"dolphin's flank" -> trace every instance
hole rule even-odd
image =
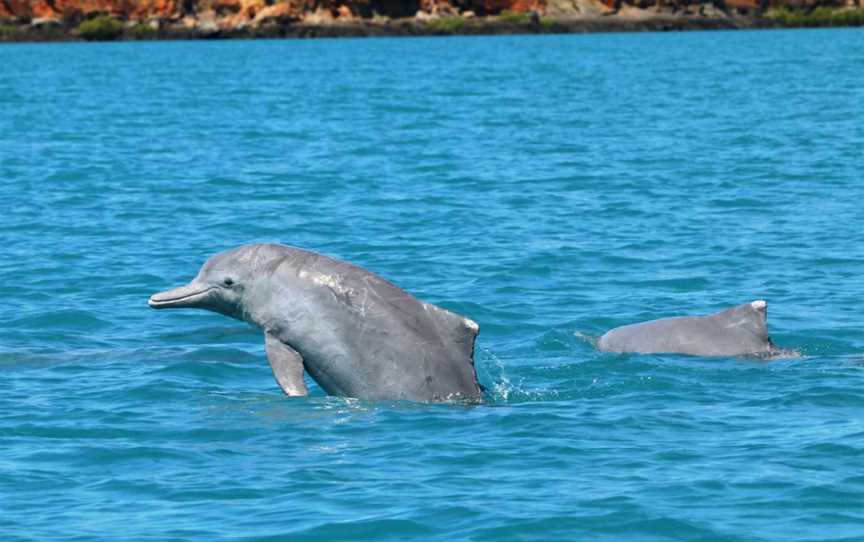
[[[264,331],[267,357],[279,385],[287,395],[307,395],[304,372],[309,374],[328,394],[372,400],[397,399],[420,401],[479,400],[482,395],[473,363],[474,344],[479,328],[472,320],[417,299],[393,284],[363,268],[302,249],[275,244],[252,244],[219,253],[209,259],[190,284],[150,296],[149,305],[155,309],[200,308],[250,322]]]

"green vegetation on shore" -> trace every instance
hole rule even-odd
[[[152,26],[144,22],[140,22],[131,28],[131,33],[136,37],[141,38],[156,34],[156,31]]]
[[[809,11],[783,7],[770,10],[766,13],[766,17],[784,26],[791,27],[813,27],[836,26],[864,26],[864,9],[840,9],[825,7],[819,7]]]
[[[434,31],[450,34],[457,32],[466,24],[466,19],[458,14],[453,16],[447,16],[429,20],[426,24],[426,26]]]
[[[123,32],[123,26],[122,22],[107,16],[100,16],[95,18],[82,22],[77,29],[77,34],[82,38],[89,41],[106,41],[115,40],[122,36]]]
[[[498,16],[498,20],[507,24],[522,25],[528,25],[531,21],[531,16],[529,13],[509,10],[506,9],[501,11]]]
[[[18,33],[22,31],[20,26],[7,24],[0,24],[0,39],[13,36]]]
[[[459,15],[451,15],[434,18],[426,21],[425,26],[429,29],[436,32],[448,34],[458,33],[466,27],[473,24],[478,25],[482,24],[487,21],[483,18],[475,19],[469,19]],[[502,10],[497,16],[493,16],[488,19],[492,24],[501,23],[508,25],[521,26],[526,26],[536,21],[537,14],[533,15],[534,19],[530,13],[507,10]],[[549,28],[551,24],[544,24],[544,27]],[[547,23],[544,19],[543,23]]]

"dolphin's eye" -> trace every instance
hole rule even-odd
[[[232,286],[234,283],[233,279],[229,277],[223,280],[223,284],[226,286]]]

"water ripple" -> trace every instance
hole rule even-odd
[[[417,39],[25,45],[0,46],[0,149],[2,331],[0,335],[0,498],[4,540],[191,540],[667,540],[848,541],[864,539],[864,460],[861,297],[864,292],[864,185],[860,183],[862,50],[857,30]],[[424,405],[327,397],[312,384],[310,398],[286,399],[273,381],[258,331],[216,315],[148,310],[148,295],[191,279],[205,258],[218,250],[252,241],[276,241],[317,250],[366,266],[431,302],[468,315],[482,325],[475,358],[487,395],[482,405]],[[800,359],[775,361],[600,354],[592,339],[612,327],[650,318],[705,313],[760,297],[770,301],[769,326],[776,343],[803,352]]]

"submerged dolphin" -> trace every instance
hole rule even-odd
[[[252,244],[216,254],[207,261],[190,284],[151,296],[148,304],[154,308],[202,308],[255,324],[264,331],[267,357],[277,381],[286,394],[293,396],[307,395],[304,370],[329,394],[372,400],[401,399],[419,401],[478,400],[482,397],[473,362],[474,343],[479,327],[475,322],[444,309],[417,299],[391,283],[360,267],[301,249],[275,244]]]
[[[767,301],[757,300],[706,316],[667,318],[618,327],[607,332],[597,342],[598,349],[605,352],[626,353],[673,353],[703,356],[741,356],[752,355],[762,357],[795,356],[796,352],[779,348],[770,341],[767,326]]]

